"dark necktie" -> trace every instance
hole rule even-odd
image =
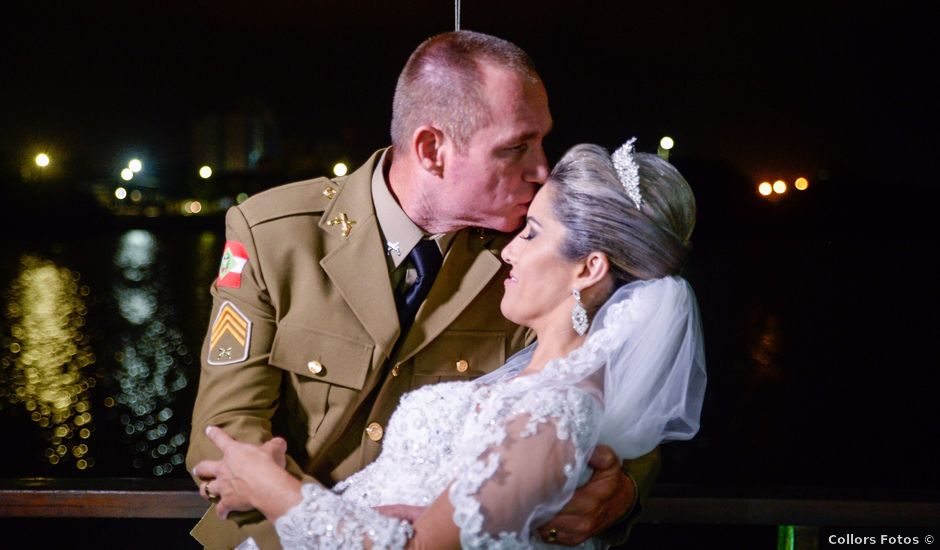
[[[397,297],[396,301],[401,329],[401,338],[405,336],[410,328],[419,307],[426,297],[442,264],[442,257],[436,241],[421,239],[409,253],[408,258],[416,268],[417,278],[413,285]]]

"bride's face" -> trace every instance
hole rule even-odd
[[[501,303],[501,311],[506,318],[518,324],[540,330],[552,323],[566,322],[570,325],[571,293],[577,274],[582,267],[580,263],[567,261],[559,253],[565,234],[565,229],[552,213],[550,199],[554,189],[552,184],[548,183],[539,190],[530,206],[524,228],[502,251],[502,259],[512,266],[509,278],[505,280],[505,293]]]

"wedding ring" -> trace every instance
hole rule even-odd
[[[558,530],[555,528],[551,528],[548,532],[547,541],[552,543],[557,541]]]
[[[209,489],[209,481],[203,483],[203,490],[207,498],[210,502],[215,503],[219,501],[220,497],[211,493]]]

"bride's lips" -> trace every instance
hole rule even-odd
[[[510,272],[509,276],[505,279],[504,284],[505,285],[511,284],[512,283],[517,283],[518,281],[511,272]]]

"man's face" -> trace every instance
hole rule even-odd
[[[544,183],[549,173],[542,142],[552,125],[546,93],[543,84],[527,82],[505,69],[484,65],[484,92],[492,115],[490,124],[476,131],[460,152],[449,142],[449,157],[444,169],[444,180],[447,205],[443,207],[450,211],[455,225],[483,227],[505,232],[514,231],[522,225],[529,205],[540,185]]]

